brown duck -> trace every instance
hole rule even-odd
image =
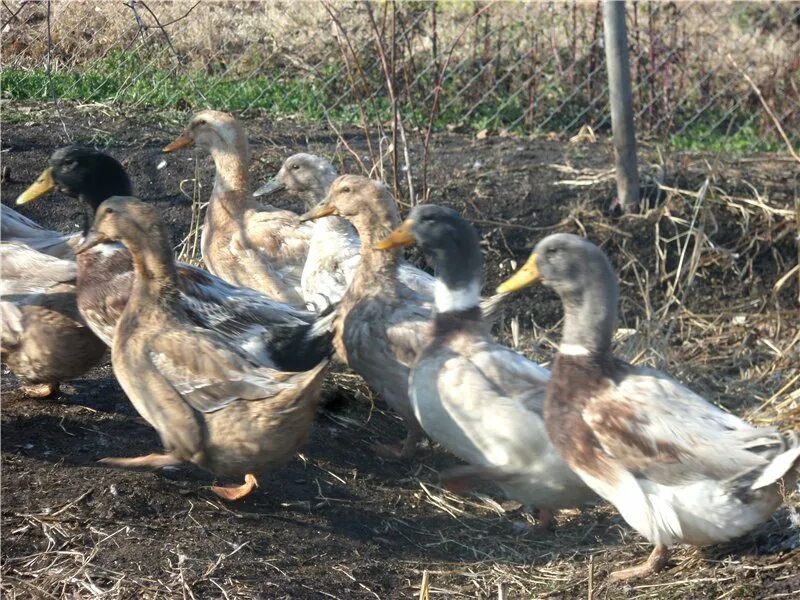
[[[341,301],[334,325],[334,345],[340,358],[366,381],[403,420],[409,432],[401,448],[382,447],[379,449],[404,457],[411,456],[424,435],[413,413],[408,394],[409,369],[430,339],[429,325],[431,310],[428,300],[398,281],[399,249],[380,251],[374,246],[390,235],[399,220],[395,201],[384,185],[361,176],[346,175],[340,177],[332,184],[327,198],[304,218],[316,219],[332,215],[344,217],[353,224],[361,240],[361,259],[351,283]]]
[[[100,243],[115,240],[125,245],[132,255],[135,280],[129,299],[116,327],[111,359],[116,377],[139,413],[158,431],[167,452],[134,458],[106,458],[102,462],[123,467],[161,467],[190,461],[220,476],[245,477],[245,484],[232,488],[216,486],[212,490],[229,501],[246,496],[257,485],[256,474],[287,462],[307,436],[313,420],[328,360],[312,360],[298,372],[282,372],[267,361],[259,362],[242,345],[235,335],[198,326],[181,303],[177,272],[167,235],[154,208],[129,197],[112,197],[99,207],[89,236],[75,252],[81,253]]]
[[[298,215],[290,211],[259,205],[251,196],[248,174],[249,150],[246,135],[240,123],[231,114],[207,110],[198,113],[192,118],[183,134],[163,149],[166,153],[193,145],[209,151],[215,163],[216,171],[214,185],[205,218],[201,244],[203,259],[209,271],[230,283],[255,289],[275,300],[304,307],[301,291],[301,275],[307,256],[311,227],[299,221]]]
[[[105,352],[106,345],[93,334],[78,312],[75,284],[76,274],[75,263],[42,253],[25,244],[5,241],[0,245],[0,268],[2,272],[2,300],[0,304],[0,322],[2,329],[0,336],[0,352],[3,361],[25,384],[22,389],[27,396],[44,397],[57,393],[59,382],[79,377],[99,362]],[[3,211],[4,217],[13,210]]]

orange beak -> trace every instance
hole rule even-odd
[[[303,222],[314,220],[324,217],[337,214],[337,210],[335,206],[331,206],[324,204],[322,204],[304,214],[300,217],[300,221]]]
[[[414,222],[408,219],[399,226],[384,240],[378,243],[374,248],[378,250],[387,250],[399,247],[406,247],[414,245],[417,241],[411,230]]]
[[[185,133],[183,133],[177,138],[161,150],[165,153],[170,153],[174,151],[188,147],[194,144],[194,141],[192,137]]]

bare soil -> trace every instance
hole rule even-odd
[[[372,452],[372,443],[397,440],[403,428],[358,379],[342,370],[331,381],[309,443],[286,467],[267,476],[249,499],[225,505],[209,492],[210,475],[191,467],[154,472],[128,472],[99,466],[96,459],[158,451],[158,435],[136,415],[106,364],[64,387],[56,398],[41,400],[23,398],[15,378],[4,369],[2,384],[2,591],[8,598],[417,598],[427,570],[426,597],[496,598],[500,585],[511,598],[789,598],[800,591],[800,526],[796,498],[753,534],[719,548],[677,550],[667,571],[648,580],[627,585],[607,585],[606,572],[645,559],[650,548],[608,507],[564,513],[554,534],[521,528],[528,516],[491,487],[469,496],[457,497],[439,487],[438,472],[457,462],[436,446],[414,463],[385,462]],[[611,143],[572,144],[562,140],[472,136],[450,133],[436,136],[432,145],[431,201],[451,205],[476,221],[485,241],[487,291],[508,274],[538,238],[551,231],[583,231],[604,246],[622,273],[621,327],[632,332],[619,346],[625,357],[666,367],[718,404],[760,422],[785,426],[800,421],[796,399],[799,357],[797,282],[774,286],[797,260],[795,203],[799,202],[797,167],[774,156],[735,157],[676,155],[665,158],[665,185],[683,191],[648,190],[651,207],[643,216],[617,217],[609,214],[613,195]],[[12,178],[2,186],[2,202],[9,204],[45,167],[50,152],[69,142],[98,143],[125,164],[140,197],[159,206],[178,245],[189,229],[191,203],[179,187],[191,191],[196,166],[192,152],[165,157],[159,150],[180,131],[149,116],[63,107],[64,121],[32,112],[30,120],[3,125],[2,162]],[[291,152],[310,151],[335,156],[342,170],[355,171],[355,163],[328,128],[247,119],[252,142],[254,183],[265,181]],[[553,293],[536,290],[515,297],[496,333],[511,344],[511,322],[518,318],[520,350],[541,362],[549,359],[562,311]],[[77,201],[56,195],[25,207],[22,212],[46,226],[67,232],[83,226],[84,210]],[[686,257],[696,257],[692,281],[680,274],[678,290],[669,287],[682,256],[673,238],[691,242]],[[213,168],[207,157],[199,156],[200,196],[207,197]],[[708,175],[714,189],[696,212],[696,192]],[[347,143],[365,153],[364,137],[357,131],[345,131]],[[643,157],[655,161],[655,147],[644,144]],[[675,297],[681,299],[670,311],[658,312]],[[737,200],[758,198],[768,209]],[[300,210],[299,202],[287,197],[284,205]],[[690,253],[699,238],[705,251]],[[772,398],[764,411],[753,410]]]

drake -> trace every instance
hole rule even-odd
[[[753,427],[734,415],[726,413],[665,374],[653,369],[634,366],[613,355],[611,348],[618,301],[618,280],[606,255],[593,243],[571,234],[552,234],[539,242],[524,267],[500,286],[497,291],[512,292],[540,280],[558,293],[565,309],[563,336],[554,361],[545,404],[545,423],[552,442],[570,466],[597,494],[614,504],[626,521],[655,546],[646,563],[610,574],[612,581],[648,575],[665,568],[671,546],[682,543],[701,546],[724,542],[750,531],[768,519],[782,502],[782,491],[795,487],[800,451],[800,433]]]

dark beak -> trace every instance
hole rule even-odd
[[[100,244],[110,241],[105,235],[94,230],[90,230],[88,234],[81,243],[81,244],[74,249],[76,255],[80,254]]]
[[[285,185],[276,178],[273,178],[258,188],[253,194],[254,197],[265,195],[270,195],[275,193],[281,190],[285,189]]]

